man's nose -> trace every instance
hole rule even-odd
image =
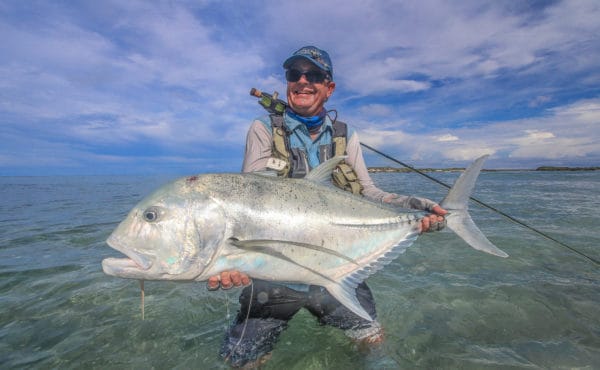
[[[307,79],[305,74],[303,74],[305,73],[301,74],[300,79],[297,81],[300,82],[307,84],[309,83]]]

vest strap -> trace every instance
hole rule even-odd
[[[278,176],[287,177],[304,177],[308,172],[308,165],[305,151],[299,149],[290,147],[289,138],[290,134],[284,124],[284,120],[283,115],[275,114],[270,115],[272,130],[272,158],[269,159],[267,166],[272,169],[277,170]],[[341,161],[333,171],[332,178],[334,185],[344,190],[357,195],[361,194],[363,189],[353,168],[344,161]],[[342,156],[346,155],[347,139],[347,125],[343,122],[336,120],[333,123],[332,148],[328,150],[327,146],[324,145],[320,150],[321,161],[328,159],[323,151],[331,151],[332,156]]]

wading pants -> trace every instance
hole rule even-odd
[[[343,306],[323,288],[318,286],[309,286],[307,292],[294,290],[284,285],[254,279],[253,286],[244,287],[239,299],[241,307],[234,322],[227,333],[220,352],[221,356],[230,362],[232,366],[242,366],[247,362],[256,360],[261,356],[271,351],[279,336],[287,326],[288,321],[302,308],[306,308],[315,316],[321,325],[330,325],[344,330],[346,335],[357,340],[366,338],[379,332],[380,326],[377,320],[370,322],[358,316]],[[359,303],[372,317],[376,318],[375,304],[370,290],[364,282],[357,286],[356,293]]]

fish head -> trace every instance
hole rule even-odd
[[[209,266],[223,241],[226,227],[226,222],[222,208],[197,187],[192,187],[184,181],[177,181],[163,187],[136,205],[108,238],[107,245],[125,254],[128,258],[106,258],[102,263],[104,273],[118,277],[151,280],[193,280]]]

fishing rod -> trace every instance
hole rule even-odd
[[[494,207],[489,205],[474,197],[470,196],[469,199],[482,206],[494,212],[519,225],[534,232],[543,237],[560,245],[598,265],[600,265],[600,261],[562,242],[539,230],[517,219]],[[429,175],[418,169],[392,157],[366,144],[361,142],[360,145],[374,152],[419,174],[449,189],[451,188],[451,186]]]
[[[531,231],[575,253],[597,265],[600,265],[600,261],[564,243],[533,227],[478,199],[470,196],[469,199],[482,206]],[[275,114],[283,114],[287,106],[286,102],[278,98],[278,93],[270,94],[262,92],[254,88],[252,88],[249,94],[260,99],[259,104],[270,113]],[[451,186],[429,175],[418,169],[392,157],[360,141],[360,145],[388,159],[409,169],[450,190]]]

